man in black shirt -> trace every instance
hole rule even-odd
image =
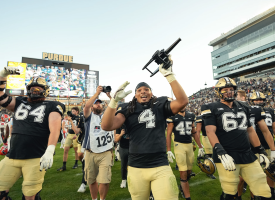
[[[275,143],[274,142],[273,136],[275,127],[275,118],[274,109],[265,107],[266,98],[264,94],[260,92],[254,92],[250,98],[252,106],[251,120],[251,123],[256,131],[262,145],[265,149],[271,162],[274,160],[275,155],[275,151],[271,151],[270,146]],[[274,189],[274,181],[267,177],[267,181],[269,186],[270,186],[272,197],[275,198]],[[273,137],[267,137],[267,135],[271,135]],[[254,150],[253,147],[252,150]]]
[[[169,101],[167,97],[158,97],[153,96],[152,91],[149,85],[143,82],[139,83],[136,87],[135,91],[135,95],[130,103],[126,103],[119,106],[116,113],[116,108],[119,101],[127,96],[131,91],[125,92],[124,89],[130,82],[125,82],[115,93],[104,114],[101,125],[104,130],[114,130],[120,128],[124,122],[126,126],[130,136],[129,142],[128,173],[127,181],[129,190],[131,194],[132,200],[144,200],[149,198],[151,188],[156,200],[174,200],[178,199],[178,190],[175,177],[168,163],[166,152],[166,140],[165,136],[166,124],[166,119],[176,114],[188,104],[188,98],[180,85],[176,80],[171,68],[165,69],[160,65],[159,70],[169,82],[176,98],[174,101]]]
[[[126,188],[127,172],[128,163],[129,147],[129,135],[127,132],[126,126],[124,124],[122,127],[116,130],[115,140],[115,144],[119,142],[119,153],[121,161],[121,171],[122,181],[120,187],[122,188]]]
[[[191,176],[190,176],[194,161],[194,156],[192,140],[192,136],[193,136],[200,149],[199,150],[199,157],[205,156],[202,145],[201,146],[199,135],[196,134],[195,125],[194,127],[195,115],[190,112],[186,112],[186,109],[183,109],[176,115],[167,119],[168,126],[167,127],[167,139],[166,137],[168,160],[172,163],[174,155],[171,151],[171,137],[172,131],[174,134],[174,151],[176,158],[177,163],[180,173],[180,184],[181,190],[185,194],[182,194],[186,200],[191,200],[188,181]]]
[[[271,199],[271,194],[264,174],[255,154],[251,151],[250,142],[255,149],[255,150],[266,163],[267,168],[269,164],[268,158],[264,155],[266,153],[261,145],[256,133],[250,123],[250,108],[234,100],[235,100],[235,91],[237,87],[235,81],[227,77],[225,77],[220,79],[215,86],[215,92],[222,101],[203,105],[202,108],[202,113],[207,135],[213,147],[213,159],[216,164],[223,192],[221,199],[229,200],[237,198],[237,188],[239,181],[239,174],[246,181],[254,195],[261,199]]]
[[[80,122],[81,118],[79,115],[79,109],[78,107],[74,107],[71,109],[71,113],[73,117],[73,118],[68,115],[68,117],[67,117],[70,124],[67,137],[66,138],[64,146],[63,162],[63,166],[60,168],[56,170],[59,171],[65,171],[66,169],[66,163],[68,158],[68,154],[72,144],[75,152],[75,163],[72,169],[76,169],[78,166],[78,155],[77,151],[78,149],[78,145],[77,138],[79,134],[79,132],[76,133],[74,129],[73,131],[73,125],[76,126],[78,126],[79,122]]]
[[[28,97],[18,97],[16,98],[6,95],[3,91],[5,87],[6,77],[10,74],[19,74],[20,72],[17,67],[5,67],[0,73],[0,105],[11,111],[14,111],[13,128],[11,140],[11,146],[9,151],[5,158],[0,163],[0,199],[10,199],[7,195],[8,191],[21,176],[23,176],[22,190],[23,194],[22,199],[31,200],[40,199],[39,194],[44,180],[45,170],[51,168],[53,161],[53,156],[58,138],[60,133],[61,125],[61,118],[65,110],[65,106],[59,102],[53,101],[45,101],[45,97],[49,94],[49,88],[47,85],[45,80],[41,78],[34,78],[27,84],[27,91]]]

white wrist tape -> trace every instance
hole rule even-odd
[[[175,76],[173,75],[175,74],[171,74],[167,76],[166,77],[167,81],[170,83],[176,80]]]
[[[111,108],[116,109],[118,103],[116,102],[114,98],[112,98],[108,106]]]

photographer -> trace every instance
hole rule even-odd
[[[69,122],[68,137],[67,135],[64,147],[63,164],[63,166],[56,171],[62,171],[66,170],[66,164],[68,156],[68,153],[72,145],[74,145],[73,146],[75,153],[75,164],[72,168],[72,169],[76,169],[78,166],[78,155],[77,153],[78,145],[77,141],[78,133],[75,133],[74,129],[77,130],[74,128],[73,130],[73,127],[78,125],[81,119],[79,115],[79,109],[78,107],[74,107],[71,109],[71,113],[70,111],[67,112],[68,116],[67,118]]]
[[[85,148],[85,177],[90,189],[91,196],[93,200],[97,199],[98,191],[100,195],[100,199],[105,199],[109,188],[109,184],[111,181],[111,166],[113,165],[112,156],[112,151],[114,139],[113,131],[106,131],[101,128],[101,121],[103,114],[103,107],[101,99],[97,99],[101,92],[105,92],[110,99],[110,95],[108,91],[102,89],[107,87],[98,86],[95,94],[87,101],[83,111],[84,111],[85,123],[85,128],[86,132],[82,147]]]

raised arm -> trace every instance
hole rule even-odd
[[[92,110],[91,112],[91,109],[95,101],[103,90],[103,87],[102,86],[98,86],[96,92],[86,103],[85,107],[83,109],[83,113],[85,118],[88,118],[91,114]]]
[[[125,121],[126,118],[125,117],[123,114],[119,113],[116,115],[115,116],[117,106],[119,101],[123,99],[129,94],[132,92],[131,90],[126,92],[124,90],[130,83],[126,81],[123,85],[121,85],[115,93],[114,96],[111,100],[103,116],[101,124],[102,129],[107,131],[111,131],[117,129],[121,127]]]
[[[0,105],[13,112],[14,112],[15,105],[16,101],[14,97],[8,96],[4,91],[8,75],[19,75],[20,73],[20,71],[18,67],[4,67],[4,68],[0,73]]]
[[[171,87],[176,99],[175,100],[171,102],[170,106],[173,113],[176,114],[185,107],[188,103],[188,98],[185,92],[181,86],[176,79],[173,72],[172,71],[172,65],[170,68],[166,69],[162,68],[163,65],[159,65],[159,70],[167,80],[169,83]],[[171,56],[169,56],[169,60],[172,61],[171,58]]]

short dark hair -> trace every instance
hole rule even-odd
[[[79,114],[79,108],[77,107],[72,107],[71,110],[76,110]]]

